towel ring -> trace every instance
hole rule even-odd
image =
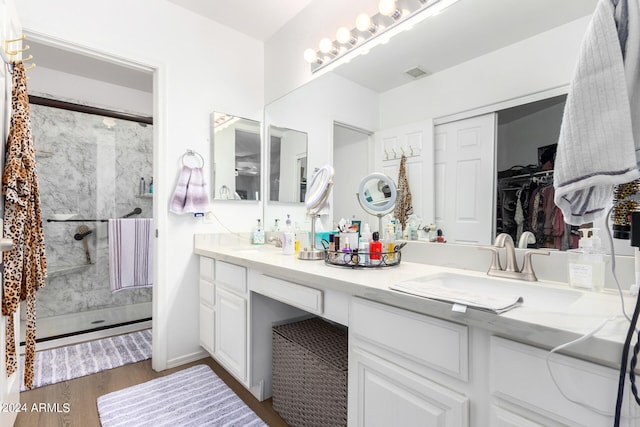
[[[185,157],[188,156],[192,156],[197,157],[200,159],[200,163],[199,167],[203,167],[204,165],[204,159],[202,155],[192,150],[186,150],[188,151],[182,155],[181,162],[184,167],[185,165]]]

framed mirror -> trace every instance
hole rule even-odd
[[[260,200],[261,178],[261,160],[262,156],[260,131],[261,123],[257,121],[243,118],[215,111],[211,116],[212,167],[213,200],[246,200],[255,201]]]
[[[296,130],[269,125],[269,202],[304,203],[307,189],[307,146],[308,138],[307,133]]]

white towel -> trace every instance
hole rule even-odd
[[[515,294],[512,296],[495,296],[472,293],[457,289],[445,288],[434,286],[416,287],[409,285],[396,284],[389,286],[390,289],[426,298],[475,308],[500,314],[519,306],[523,303],[523,298]]]
[[[179,176],[177,184],[170,203],[170,212],[178,214],[191,213],[202,213],[208,210],[209,198],[207,192],[207,188],[202,168],[192,168],[188,166],[183,166]]]
[[[109,247],[109,262],[110,282],[112,293],[125,289],[151,287],[153,275],[152,248],[153,243],[152,218],[140,218],[130,219],[110,219],[108,223]]]
[[[556,190],[554,200],[561,210],[567,223],[577,225],[592,221],[603,216],[612,199],[613,186],[640,178],[638,167],[638,151],[640,147],[640,95],[637,89],[640,76],[638,65],[640,43],[638,37],[638,0],[629,0],[628,26],[629,34],[626,45],[626,56],[623,60],[615,18],[616,12],[611,0],[600,0],[581,46],[577,65],[565,108],[556,157],[554,185]],[[619,8],[625,0],[618,2]]]

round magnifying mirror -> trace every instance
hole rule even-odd
[[[359,184],[357,196],[361,206],[367,213],[378,217],[378,230],[382,231],[382,216],[394,210],[397,197],[397,189],[393,180],[385,174],[379,173],[371,173],[363,178]]]
[[[305,199],[305,205],[308,211],[312,214],[318,211],[322,208],[328,197],[333,184],[334,168],[329,165],[325,165],[316,171],[316,172],[312,177],[309,184]]]
[[[333,184],[334,168],[329,165],[325,165],[316,171],[310,180],[307,192],[305,198],[305,204],[308,213],[311,217],[311,242],[310,249],[301,250],[298,255],[299,259],[306,260],[323,260],[325,254],[323,250],[318,250],[315,246],[316,237],[315,236],[315,217],[324,206],[329,196]]]
[[[372,173],[363,178],[359,185],[358,192],[358,198],[361,205],[366,212],[373,215],[383,215],[390,212],[394,209],[397,197],[397,189],[395,184],[391,178],[381,173]]]

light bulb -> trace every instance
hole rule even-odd
[[[317,55],[315,50],[310,48],[309,48],[304,51],[304,58],[308,63],[312,63],[316,61],[317,59]]]
[[[319,48],[322,53],[330,53],[333,49],[333,45],[332,41],[328,38],[324,38],[320,40],[319,44]]]
[[[381,14],[386,16],[390,16],[397,10],[396,7],[396,1],[394,0],[380,0],[378,5],[378,9]]]
[[[336,35],[336,39],[339,43],[344,44],[349,43],[353,38],[353,37],[350,30],[345,27],[340,27],[337,31]]]
[[[356,17],[356,27],[358,30],[363,32],[368,30],[371,26],[371,20],[368,14],[364,13],[361,14]]]

